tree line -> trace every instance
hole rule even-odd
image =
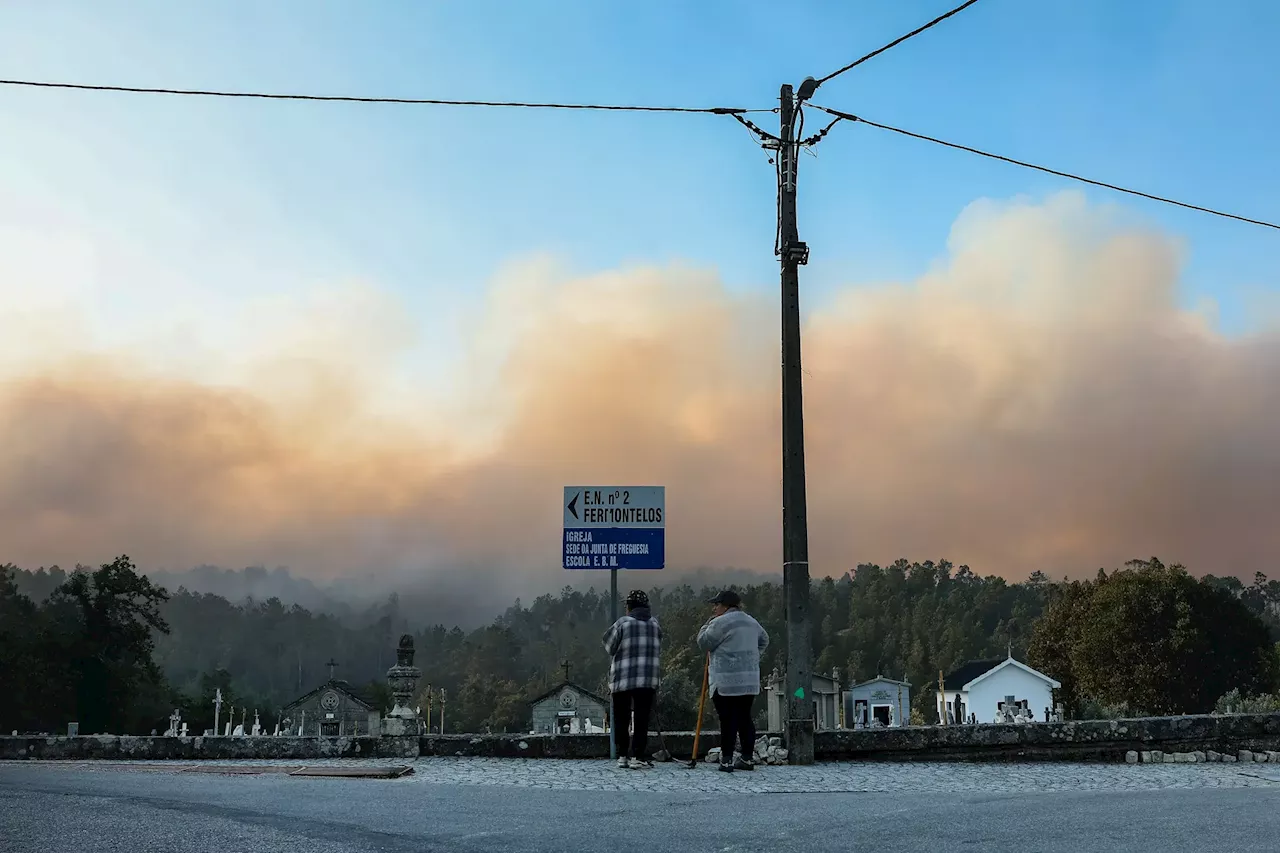
[[[277,600],[232,602],[220,596],[158,587],[124,556],[95,568],[25,570],[0,565],[0,683],[8,686],[8,701],[0,706],[0,731],[60,732],[75,719],[83,732],[144,733],[164,730],[175,707],[196,733],[213,726],[214,693],[250,721],[255,710],[270,731],[282,706],[327,680],[332,659],[340,677],[384,708],[391,704],[384,680],[401,633],[413,632],[423,679],[418,704],[438,727],[442,693],[448,732],[527,731],[530,699],[561,682],[568,661],[572,681],[605,697],[609,662],[599,644],[609,620],[608,594],[571,589],[515,603],[488,625],[471,631],[442,625],[411,631],[413,620],[395,595],[363,613],[340,618]],[[933,691],[939,674],[968,660],[1012,654],[1062,682],[1061,698],[1072,716],[1208,712],[1231,693],[1236,707],[1269,707],[1280,676],[1280,584],[1258,573],[1250,586],[1236,578],[1194,578],[1182,567],[1151,558],[1086,581],[1054,582],[1038,571],[1019,584],[940,561],[864,564],[838,578],[816,580],[811,590],[815,671],[852,683],[882,674],[911,682],[913,721],[935,722]],[[709,614],[705,601],[714,590],[680,585],[650,589],[653,610],[665,630],[658,723],[669,731],[693,727],[704,662],[692,639]],[[785,660],[785,622],[780,584],[767,581],[737,586],[748,609],[773,638],[761,664],[766,674]]]

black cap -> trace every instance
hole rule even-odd
[[[734,590],[724,590],[706,602],[712,604],[719,604],[728,607],[737,607],[741,605],[741,597]]]
[[[649,607],[650,603],[647,593],[641,590],[632,590],[628,595],[626,599],[626,606],[633,609],[643,607]]]

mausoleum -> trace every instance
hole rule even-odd
[[[374,706],[374,700],[345,681],[331,678],[327,682],[295,700],[281,710],[281,732],[306,736],[344,736],[381,734],[370,730],[371,716],[383,710]]]
[[[839,705],[840,687],[838,670],[829,675],[813,673],[808,696],[811,705],[816,732],[834,730],[840,728]],[[776,669],[764,680],[763,689],[765,697],[767,725],[769,731],[781,731],[785,729],[785,678],[782,672]]]
[[[1052,690],[1062,687],[1058,681],[1012,658],[1011,653],[1007,658],[970,661],[942,677],[942,684],[937,692],[937,709],[941,719],[950,724],[970,722],[981,723],[1029,721],[1040,719],[1054,706]]]
[[[844,717],[844,727],[851,729],[870,727],[897,727],[909,724],[911,703],[910,684],[905,680],[897,680],[879,675],[874,678],[853,685],[843,695]]]
[[[536,697],[530,701],[532,722],[531,731],[538,733],[558,733],[587,732],[586,724],[589,720],[593,728],[602,726],[606,720],[609,703],[606,699],[566,679],[559,684]]]

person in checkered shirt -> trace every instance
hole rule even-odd
[[[649,720],[660,678],[660,654],[662,631],[656,619],[652,617],[647,594],[639,589],[629,592],[626,601],[627,613],[615,622],[603,636],[604,649],[612,658],[610,669],[610,689],[612,697],[612,734],[620,768],[639,769],[653,767],[646,754]],[[629,727],[632,731],[629,742],[627,736]]]

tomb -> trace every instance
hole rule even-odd
[[[333,676],[333,669],[337,664],[330,660],[330,677],[326,682],[288,704],[281,711],[281,727],[287,733],[292,735],[333,737],[354,735],[358,733],[368,734],[367,723],[371,712],[377,711],[373,699],[348,683]]]
[[[567,662],[563,665],[565,672],[562,682],[530,700],[531,714],[531,732],[570,734],[575,728],[579,731],[586,731],[586,720],[604,721],[608,718],[609,700],[569,680],[569,666]],[[593,730],[600,730],[597,725]]]

